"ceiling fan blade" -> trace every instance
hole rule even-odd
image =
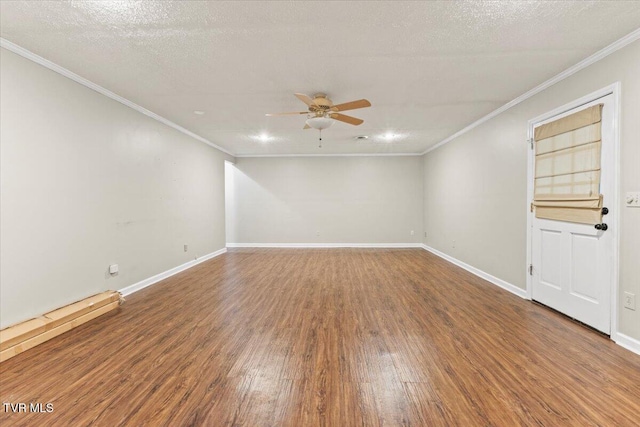
[[[333,119],[347,123],[353,125],[357,125],[355,126],[362,124],[364,121],[361,119],[338,113],[332,113],[328,116]]]
[[[286,112],[284,113],[267,113],[266,116],[279,116],[296,115],[307,114],[310,112]]]
[[[307,105],[310,106],[314,106],[316,105],[313,100],[313,99],[308,96],[305,94],[299,93],[295,93],[295,96]]]
[[[304,128],[303,126],[303,130],[309,129],[311,128],[308,124],[305,124]]]
[[[336,105],[332,106],[331,109],[333,111],[344,111],[362,108],[370,107],[371,103],[365,99],[354,101]]]

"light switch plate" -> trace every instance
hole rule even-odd
[[[625,206],[630,207],[640,207],[640,192],[627,192],[625,196]]]

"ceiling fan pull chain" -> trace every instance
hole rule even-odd
[[[347,124],[357,126],[363,123],[363,120],[347,115],[338,112],[370,107],[371,103],[365,99],[358,100],[335,105],[324,93],[316,93],[313,98],[301,93],[295,93],[295,96],[302,101],[308,106],[308,111],[283,113],[265,114],[268,116],[308,115],[303,129],[309,129],[313,128],[319,130],[319,148],[322,148],[322,130],[330,127],[336,120]]]

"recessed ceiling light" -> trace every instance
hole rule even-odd
[[[205,112],[200,110],[197,110],[193,111],[194,114],[199,115],[201,116],[205,114]]]
[[[379,138],[385,141],[393,141],[401,139],[405,137],[407,135],[396,133],[389,131],[379,136]]]
[[[262,133],[258,135],[251,136],[252,139],[262,142],[267,142],[273,139],[274,138],[265,133]]]
[[[362,135],[354,137],[355,140],[365,140],[369,138],[369,137],[365,135]]]

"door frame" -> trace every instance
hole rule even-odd
[[[528,121],[527,130],[527,203],[526,207],[527,219],[526,274],[526,291],[527,299],[532,300],[532,277],[529,273],[529,267],[532,263],[532,238],[533,216],[531,209],[531,204],[533,200],[534,187],[533,178],[534,159],[533,140],[533,126],[538,123],[609,95],[613,95],[614,121],[613,119],[614,167],[613,179],[614,191],[612,199],[614,226],[611,230],[613,237],[613,262],[611,276],[610,303],[610,338],[616,342],[618,331],[619,280],[620,226],[621,213],[620,200],[620,137],[621,83],[617,82],[612,84],[543,114]]]

